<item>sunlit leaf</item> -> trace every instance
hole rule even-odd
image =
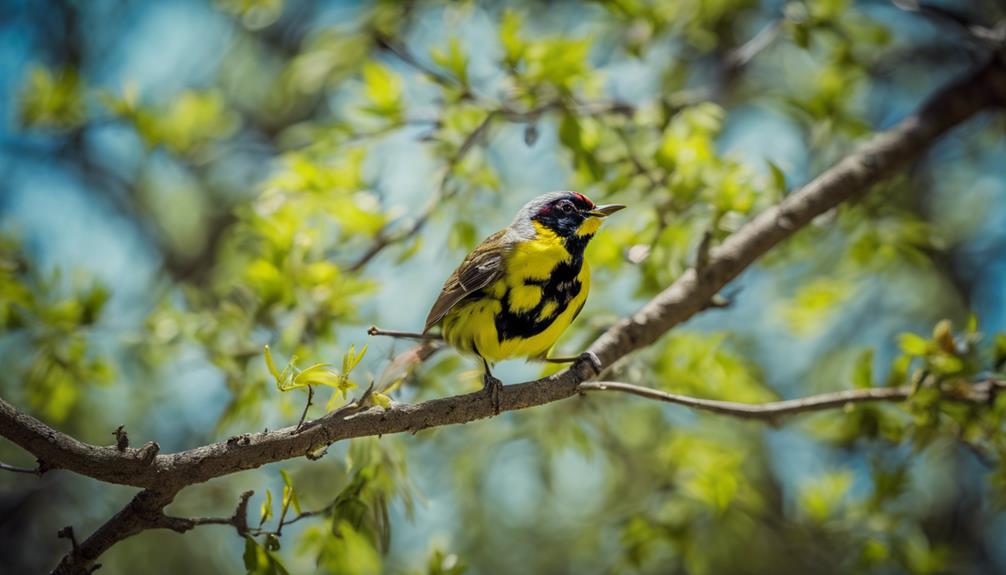
[[[898,343],[901,350],[908,355],[919,356],[925,355],[929,349],[929,342],[925,339],[913,333],[906,332],[898,335]]]
[[[272,498],[271,491],[267,489],[266,491],[265,498],[261,506],[261,510],[260,517],[259,526],[263,525],[267,521],[272,517]]]
[[[292,505],[293,509],[298,513],[301,513],[301,509],[299,501],[291,479],[289,474],[286,470],[282,469],[280,471],[284,484],[282,506],[283,510]]]

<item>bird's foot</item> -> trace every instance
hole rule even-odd
[[[576,360],[573,367],[581,378],[585,380],[599,375],[604,368],[599,358],[594,352],[587,351],[580,354]]]
[[[483,389],[489,397],[493,407],[494,414],[498,415],[501,409],[500,400],[500,396],[503,386],[502,381],[487,372],[483,376]]]

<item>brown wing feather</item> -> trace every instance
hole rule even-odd
[[[487,238],[468,255],[445,283],[439,296],[427,316],[424,333],[443,318],[452,308],[468,295],[491,284],[503,274],[503,259],[508,245],[502,240],[507,230],[501,230]]]

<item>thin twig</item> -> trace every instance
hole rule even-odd
[[[329,513],[334,508],[338,501],[334,500],[324,507],[319,509],[300,512],[290,520],[286,520],[281,516],[280,522],[276,530],[271,530],[260,528],[262,527],[248,530],[249,534],[256,536],[267,534],[271,534],[278,537],[282,535],[282,528],[296,523],[304,519]]]
[[[436,83],[447,86],[452,86],[463,87],[460,79],[444,74],[420,61],[406,46],[382,34],[378,34],[375,38],[377,45],[384,50],[398,58],[402,62],[410,66],[421,73],[427,76]]]
[[[41,467],[31,468],[15,466],[0,462],[0,470],[12,472],[17,473],[29,474],[37,476],[42,476],[42,471]]]
[[[737,69],[744,66],[760,53],[771,45],[773,41],[777,38],[782,30],[785,19],[779,19],[766,26],[761,30],[751,39],[728,54],[725,60],[726,65],[733,69]]]
[[[311,406],[313,401],[314,391],[313,386],[309,385],[307,387],[308,393],[308,397],[301,415],[296,428],[296,432],[300,432],[303,426],[308,413],[308,411]]]
[[[302,512],[290,520],[285,522],[286,527],[293,524],[303,519],[315,516],[327,514],[334,508],[337,502],[333,501],[321,509]]]
[[[242,536],[250,532],[247,522],[247,510],[250,498],[254,495],[254,491],[249,490],[242,493],[234,513],[229,517],[209,517],[189,518],[169,516],[163,513],[155,519],[156,526],[169,529],[183,533],[197,526],[204,525],[229,525],[234,527],[238,535]]]
[[[892,387],[854,389],[820,394],[803,398],[759,403],[745,403],[697,398],[626,383],[605,381],[582,382],[578,387],[578,391],[618,391],[646,398],[739,418],[761,420],[776,420],[783,417],[844,407],[860,403],[883,402],[900,402],[908,399],[917,391],[914,385]],[[947,400],[982,404],[991,402],[1000,391],[1006,390],[1006,380],[986,379],[963,387],[955,386],[940,390],[941,396]],[[933,385],[940,385],[935,380]]]
[[[285,524],[285,519],[289,509],[293,500],[292,492],[290,498],[284,497],[284,503],[282,507],[280,516],[278,521],[277,528],[274,533],[276,537],[280,537],[282,533],[282,530]]]
[[[828,393],[797,399],[753,404],[697,398],[625,383],[603,381],[580,383],[578,390],[583,391],[615,391],[627,393],[654,400],[686,406],[696,409],[745,419],[772,420],[801,413],[840,408],[851,404],[883,401],[892,402],[902,401],[910,397],[912,390],[910,386],[890,388],[877,388],[859,389]]]
[[[434,340],[443,340],[442,334],[437,333],[424,333],[389,330],[385,330],[381,329],[376,326],[371,326],[368,330],[368,335],[373,336],[383,336],[397,338],[423,340],[421,341]]]

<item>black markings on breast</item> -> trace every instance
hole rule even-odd
[[[533,309],[519,312],[511,312],[510,297],[510,289],[502,297],[502,310],[495,318],[498,340],[502,342],[509,339],[534,337],[547,329],[567,308],[569,304],[581,291],[582,285],[578,278],[583,262],[583,251],[591,236],[574,236],[566,239],[566,247],[571,257],[555,266],[547,279],[525,279],[523,284],[540,286],[542,290],[541,300]],[[540,318],[542,310],[553,301],[555,305],[548,317]]]

